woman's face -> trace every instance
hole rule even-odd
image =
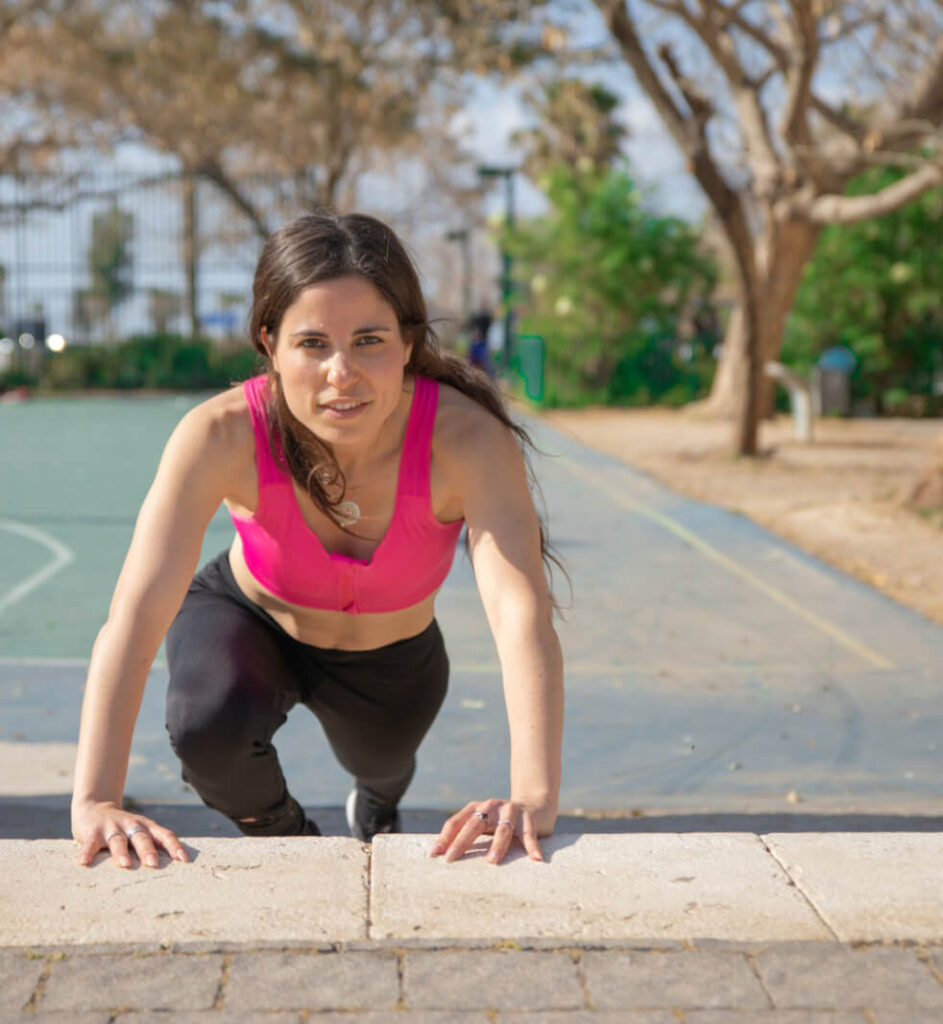
[[[287,405],[296,418],[323,440],[334,446],[372,444],[397,408],[402,396],[404,371],[411,349],[403,340],[395,312],[370,282],[359,276],[347,276],[306,287],[283,316],[274,345],[266,338]]]

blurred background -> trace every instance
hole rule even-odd
[[[0,388],[203,388],[223,385],[253,370],[245,332],[252,269],[263,237],[288,218],[319,203],[387,218],[413,246],[445,345],[467,349],[474,315],[487,314],[496,366],[543,405],[681,405],[705,398],[704,411],[744,419],[734,443],[744,455],[756,450],[756,421],[790,399],[763,368],[780,360],[812,385],[818,410],[841,415],[937,415],[943,391],[940,126],[943,115],[943,13],[937,0],[904,3],[664,0],[626,4],[608,0],[397,2],[391,0],[152,2],[4,0],[0,29]]]

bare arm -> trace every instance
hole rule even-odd
[[[538,519],[527,483],[523,457],[517,441],[504,426],[489,417],[482,431],[476,431],[461,458],[464,508],[477,584],[500,659],[511,742],[510,801],[492,800],[469,804],[445,825],[439,844],[448,847],[447,860],[461,856],[486,827],[479,814],[487,813],[496,835],[488,858],[496,862],[503,858],[516,831],[532,859],[542,859],[536,837],[550,835],[555,825],[561,777],[561,753],[564,703],[562,653],[552,622],[552,609],[541,557]],[[499,822],[514,821],[513,831]]]
[[[72,805],[73,833],[82,846],[78,862],[88,865],[99,850],[107,846],[122,867],[130,864],[125,832],[144,821],[146,830],[134,836],[133,845],[143,862],[156,866],[156,851],[148,833],[174,857],[186,859],[174,833],[121,809],[132,737],[149,669],[164,636],[182,602],[198,560],[205,529],[226,493],[227,478],[231,475],[233,445],[210,401],[191,411],[176,428],[165,449],[153,483],[140,510],[133,538],[116,586],[107,620],[94,644],[82,710]]]

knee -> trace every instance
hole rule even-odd
[[[171,680],[167,695],[166,725],[172,747],[183,762],[190,765],[210,762],[218,764],[242,753],[256,742],[267,742],[266,729],[272,719],[272,709],[253,700],[240,685],[212,686],[205,675],[195,678],[188,673],[177,674]]]

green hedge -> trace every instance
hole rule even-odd
[[[234,382],[243,380],[260,371],[262,364],[258,353],[249,346],[223,349],[204,339],[189,340],[176,335],[135,336],[116,346],[73,346],[58,354],[47,353],[38,379],[29,377],[19,370],[12,370],[0,376],[0,387],[10,387],[25,383],[56,391],[84,389],[133,389],[202,390],[227,387]]]

